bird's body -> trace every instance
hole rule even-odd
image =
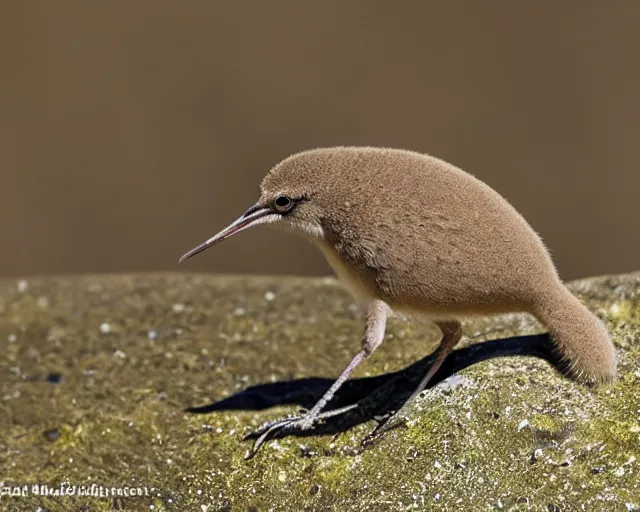
[[[493,189],[462,170],[434,157],[408,151],[373,148],[343,148],[330,154],[322,150],[313,150],[293,156],[276,166],[265,179],[263,187],[270,193],[274,190],[287,190],[287,183],[294,180],[311,187],[315,192],[312,200],[327,205],[315,214],[322,229],[322,236],[309,236],[322,251],[329,264],[353,293],[364,299],[379,298],[395,309],[415,311],[437,317],[444,317],[527,310],[544,288],[559,277],[541,240],[517,211]]]
[[[552,337],[575,377],[592,381],[607,381],[616,375],[615,351],[605,328],[564,286],[542,241],[522,216],[497,192],[473,176],[442,160],[412,151],[366,147],[339,147],[317,149],[295,154],[276,165],[262,181],[260,200],[227,229],[185,255],[185,259],[247,227],[261,223],[272,223],[304,236],[319,247],[331,267],[355,296],[369,305],[363,348],[325,396],[307,415],[296,420],[306,429],[320,416],[323,408],[354,368],[382,342],[387,314],[392,310],[423,315],[435,321],[442,331],[441,355],[421,385],[422,389],[460,338],[460,320],[471,315],[522,311],[533,314],[550,329]],[[275,428],[287,428],[291,421],[266,428],[264,438]]]

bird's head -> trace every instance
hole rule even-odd
[[[332,177],[339,171],[339,162],[335,159],[336,150],[318,149],[296,154],[282,161],[269,171],[260,185],[261,193],[259,200],[234,221],[215,235],[179,258],[181,263],[210,247],[248,228],[262,224],[280,227],[316,240],[324,238],[323,219],[331,209],[331,203],[337,198],[330,199],[333,181]]]

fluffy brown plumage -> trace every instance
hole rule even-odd
[[[260,202],[265,204],[279,195],[306,197],[288,216],[287,223],[294,229],[302,231],[320,247],[332,268],[359,298],[380,298],[393,309],[421,313],[440,319],[458,318],[470,315],[521,311],[532,313],[551,330],[560,350],[573,364],[576,376],[605,380],[615,377],[616,366],[613,346],[603,325],[570,294],[559,278],[548,252],[539,237],[521,215],[498,193],[475,177],[440,159],[407,150],[341,147],[307,151],[291,156],[273,168],[262,181]],[[313,230],[304,226],[318,226],[325,236],[313,236]]]
[[[184,259],[251,225],[265,223],[281,226],[303,235],[320,248],[330,265],[355,296],[371,304],[367,322],[379,326],[364,333],[361,359],[355,359],[341,377],[342,383],[354,367],[381,343],[388,309],[425,315],[441,326],[443,334],[442,360],[459,339],[459,319],[472,315],[523,311],[533,314],[548,327],[555,343],[577,379],[601,382],[616,378],[616,358],[613,345],[603,324],[572,295],[560,280],[551,258],[541,240],[521,215],[498,193],[471,175],[442,160],[412,151],[367,147],[337,147],[311,150],[296,154],[277,164],[263,179],[259,202],[227,229],[187,254]],[[317,417],[328,400],[311,411]],[[265,435],[284,424],[266,426]],[[313,423],[302,419],[304,429]]]

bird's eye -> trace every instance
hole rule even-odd
[[[294,205],[294,201],[290,197],[283,195],[276,197],[274,202],[274,206],[275,210],[281,213],[285,213],[291,210]]]

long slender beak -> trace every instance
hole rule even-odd
[[[269,208],[255,205],[250,208],[241,216],[221,231],[212,237],[183,255],[179,260],[180,264],[201,252],[218,243],[252,226],[271,220],[276,220],[280,215]],[[274,219],[267,219],[270,215]]]

